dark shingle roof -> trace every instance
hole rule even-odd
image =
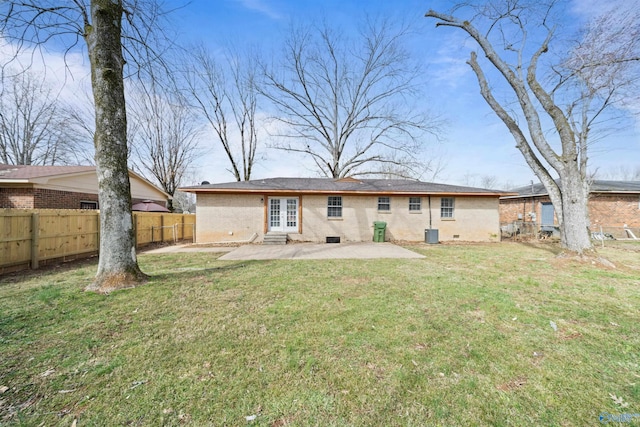
[[[598,180],[593,180],[590,191],[593,193],[636,193],[640,194],[640,181],[620,181]],[[513,193],[518,193],[518,197],[543,196],[549,194],[541,183],[537,183],[535,184],[521,187],[511,190]]]
[[[25,165],[12,165],[0,164],[0,179],[25,179],[25,180],[42,177],[63,175],[95,171],[95,166],[47,166]]]
[[[181,188],[182,191],[201,193],[245,193],[268,192],[319,193],[362,193],[439,194],[456,194],[499,195],[507,193],[497,190],[442,184],[400,179],[361,179],[347,178],[341,179],[319,178],[272,178],[248,181],[208,184]]]
[[[631,192],[640,193],[640,181],[615,181],[597,180],[592,183],[591,188],[591,192]]]

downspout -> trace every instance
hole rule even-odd
[[[429,194],[428,199],[429,217],[429,229],[432,229],[432,219],[431,202],[431,197]]]
[[[531,212],[536,213],[535,199],[534,182],[533,180],[530,181],[531,185],[531,201],[532,203]],[[530,216],[530,222],[534,223],[533,218],[533,217]],[[536,221],[534,222],[537,222],[537,217],[536,215]]]

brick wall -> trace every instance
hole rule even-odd
[[[592,225],[603,225],[615,227],[621,227],[625,224],[630,227],[640,227],[640,195],[610,194],[591,194],[588,205],[590,221]],[[548,197],[536,198],[533,202],[533,208],[531,198],[517,199],[504,199],[500,201],[500,223],[510,223],[519,220],[530,221],[529,212],[535,212],[538,222],[540,219],[540,203],[550,201]],[[521,218],[517,217],[519,213],[523,216]]]
[[[508,223],[525,220],[530,220],[527,214],[530,212],[535,210],[531,208],[532,204],[531,199],[505,199],[500,201],[499,209],[500,213],[500,223]]]
[[[31,209],[81,209],[81,202],[94,202],[98,203],[98,195],[89,193],[80,193],[46,189],[20,188],[0,188],[0,208]],[[152,200],[156,203],[165,206],[167,201],[161,200]],[[141,199],[133,199],[132,204],[138,203],[144,201]]]
[[[298,199],[300,208],[301,233],[288,231],[290,240],[324,242],[327,236],[338,236],[343,241],[371,241],[373,237],[373,221],[386,221],[386,240],[424,241],[424,230],[431,227],[439,230],[439,240],[444,241],[458,240],[465,241],[494,241],[499,239],[498,200],[494,197],[455,197],[455,208],[454,219],[440,219],[440,197],[431,197],[431,221],[429,217],[428,198],[422,197],[421,211],[409,212],[409,197],[391,195],[391,211],[380,213],[377,209],[378,196],[344,195],[342,199],[342,218],[327,218],[327,195],[292,196]],[[197,194],[197,216],[196,241],[202,243],[219,242],[249,239],[254,233],[258,235],[257,241],[262,241],[264,233],[269,195],[237,195]]]
[[[421,211],[409,211],[409,197],[392,195],[390,199],[391,207],[389,211],[381,212],[377,210],[378,196],[348,195],[342,197],[342,217],[338,219],[327,219],[327,196],[304,196],[302,201],[303,211],[303,230],[299,240],[323,242],[327,236],[340,236],[343,241],[371,241],[373,237],[373,221],[386,221],[385,237],[387,241],[398,240],[424,242],[424,230],[430,228],[439,229],[439,241],[493,241],[499,239],[498,202],[494,197],[454,197],[454,218],[444,219],[440,218],[441,196],[431,196],[431,213],[427,197],[421,197]],[[298,239],[294,234],[290,234],[291,239]]]
[[[34,189],[34,208],[39,209],[80,209],[81,205],[81,201],[89,201],[98,202],[98,198],[97,194],[69,192],[45,189]]]
[[[590,219],[592,225],[603,225],[617,227],[621,227],[626,224],[629,227],[640,227],[640,196],[636,195],[618,195],[592,194],[589,201]]]
[[[0,208],[32,209],[34,208],[33,199],[33,189],[29,188],[0,188]]]

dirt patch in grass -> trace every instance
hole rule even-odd
[[[497,386],[497,389],[501,391],[507,392],[516,390],[526,385],[527,381],[525,377],[519,377],[506,383],[501,384]]]

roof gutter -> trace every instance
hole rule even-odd
[[[198,193],[213,194],[271,194],[304,195],[324,195],[329,194],[352,195],[377,195],[382,194],[400,196],[422,196],[426,195],[441,196],[477,196],[500,197],[506,194],[512,195],[513,193],[488,192],[484,193],[478,192],[440,192],[398,191],[368,191],[346,190],[303,190],[281,189],[230,189],[180,188],[179,191],[198,194]]]
[[[0,178],[0,184],[27,184],[31,182],[27,179],[4,179]]]

